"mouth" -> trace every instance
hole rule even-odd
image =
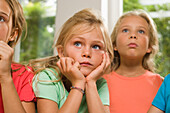
[[[88,62],[81,62],[80,65],[83,66],[87,67],[88,66],[92,66],[92,64]]]
[[[139,46],[135,43],[131,43],[127,45],[129,46],[127,47],[134,48],[138,47]]]

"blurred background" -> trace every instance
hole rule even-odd
[[[81,5],[75,0],[20,0],[18,1],[22,4],[27,22],[27,26],[28,30],[26,39],[25,40],[21,40],[18,44],[15,50],[15,55],[14,60],[17,62],[26,62],[30,60],[31,59],[39,58],[47,56],[51,56],[55,54],[53,48],[52,48],[54,36],[60,26],[67,19],[62,19],[62,16],[69,16],[73,14],[69,14],[65,13],[66,11],[69,13],[68,11],[70,7],[76,7],[76,5],[80,7]],[[109,12],[111,10],[115,10],[113,11],[117,13],[120,13],[114,16],[110,15],[110,13],[103,13],[102,15],[106,17],[112,16],[115,20],[111,22],[109,21],[105,21],[108,26],[110,32],[111,32],[114,25],[113,23],[115,23],[117,18],[124,12],[136,9],[143,9],[149,13],[154,20],[157,25],[157,29],[159,34],[159,40],[160,50],[156,57],[155,62],[156,62],[157,72],[158,73],[162,76],[164,76],[170,73],[170,0],[97,0],[95,1],[99,2],[100,7],[100,11],[103,8],[105,12]],[[115,9],[112,8],[114,7],[106,8],[109,7],[109,5],[113,6],[114,5],[119,5],[119,7]],[[78,0],[82,3],[83,2],[90,2],[87,0]],[[66,2],[72,2],[71,4]],[[110,28],[109,25],[113,25]],[[89,4],[93,4],[91,3],[86,3]],[[63,22],[59,21],[63,20]],[[89,1],[92,2],[93,0]],[[105,8],[102,7],[105,6]]]

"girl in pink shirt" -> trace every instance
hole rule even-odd
[[[0,0],[0,113],[27,113],[35,113],[35,108],[34,103],[33,101],[35,97],[31,86],[31,79],[32,81],[33,74],[30,67],[27,67],[23,65],[15,63],[12,62],[12,59],[14,51],[13,47],[15,46],[21,36],[22,32],[26,26],[26,22],[24,17],[22,8],[18,1],[16,0]]]
[[[154,22],[150,16],[146,12],[142,10],[137,10],[128,12],[121,16],[117,22],[115,27],[111,35],[112,42],[114,50],[113,71],[109,74],[104,76],[108,84],[110,96],[110,113],[146,113],[149,108],[154,97],[156,93],[162,82],[160,75],[154,73],[154,64],[153,59],[158,50],[158,44],[157,31]]]

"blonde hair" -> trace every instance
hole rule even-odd
[[[139,9],[139,10],[130,11],[126,13],[123,14],[118,20],[111,35],[112,42],[113,46],[113,48],[116,47],[116,39],[118,34],[118,30],[123,18],[130,16],[139,16],[145,19],[148,24],[149,30],[149,48],[151,48],[151,52],[150,53],[146,53],[143,59],[142,64],[143,68],[148,70],[154,72],[155,69],[154,58],[157,53],[159,49],[157,33],[156,25],[151,17],[143,10]],[[112,65],[113,63],[112,67],[114,71],[115,70],[119,68],[120,64],[120,57],[118,51],[114,51],[114,59]]]
[[[18,35],[16,39],[15,40],[8,43],[11,47],[14,47],[21,37],[21,36],[24,29],[26,31],[25,36],[26,37],[27,30],[27,26],[23,11],[22,7],[18,1],[16,0],[6,0],[6,1],[9,5],[12,11],[12,31],[18,30],[16,31],[18,31]]]
[[[113,49],[110,37],[109,36],[108,32],[104,24],[100,15],[96,10],[91,9],[87,8],[89,9],[84,9],[76,13],[65,22],[62,27],[58,35],[55,36],[54,47],[62,46],[65,47],[65,45],[69,39],[70,39],[73,34],[89,32],[90,31],[93,29],[97,28],[101,28],[100,29],[103,35],[104,41],[106,46],[106,50],[109,54],[110,59],[113,59]],[[58,56],[53,56],[51,57],[44,58],[42,59],[34,60],[30,61],[31,66],[33,67],[36,73],[36,74],[43,70],[43,69],[53,67],[51,68],[55,68],[61,77],[62,77],[58,70],[59,70],[56,64],[59,58]],[[84,28],[84,26],[83,27],[80,25],[85,25],[88,26]],[[38,65],[36,64],[34,63],[38,63]],[[40,68],[41,67],[43,68]]]

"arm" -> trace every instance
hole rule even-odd
[[[59,105],[55,102],[51,100],[43,98],[37,98],[37,105],[38,113],[76,113],[78,112],[82,97],[83,94],[80,91],[76,90],[71,90],[65,102],[61,108],[59,110],[58,106]]]
[[[152,105],[147,113],[163,113],[165,112]]]
[[[18,95],[14,85],[13,82],[12,78],[10,83],[10,80],[8,84],[7,81],[5,84],[1,84],[2,90],[1,88],[3,101],[4,109],[5,113],[15,113],[13,112],[22,113],[35,113],[35,107],[34,102],[21,102]]]
[[[89,113],[110,113],[109,108],[108,106],[104,106],[101,100],[97,90],[96,82],[104,73],[108,68],[108,67],[110,64],[110,60],[108,54],[105,53],[103,56],[103,61],[100,66],[99,66],[92,72],[86,77],[86,97]]]
[[[18,113],[26,113],[26,111],[25,111],[23,106],[22,105],[16,90],[14,85],[13,82],[12,77],[11,79],[9,78],[10,79],[3,82],[1,82],[1,89],[3,102],[4,110],[5,113],[15,113],[13,112]]]
[[[77,113],[79,109],[83,95],[80,91],[76,89],[71,89],[69,93],[67,98],[64,103],[60,109],[58,107],[58,103],[49,99],[45,98],[39,98],[37,99],[37,103],[38,113],[71,113]],[[78,63],[74,63],[71,61],[74,61],[70,58],[62,57],[64,58],[60,58],[59,62],[57,64],[60,69],[60,70],[63,74],[64,75],[71,81],[72,85],[80,88],[84,89],[85,83],[85,79],[83,75],[81,73],[78,68]],[[49,88],[49,86],[44,86],[47,88]],[[56,90],[55,92],[57,92]],[[49,107],[46,107],[47,106]]]
[[[11,76],[11,66],[12,58],[14,50],[5,43],[6,42],[0,41],[0,65],[1,63],[0,68],[0,77],[1,89],[3,104],[5,113],[26,113],[22,105],[16,90]]]
[[[104,106],[101,100],[97,90],[96,83],[92,82],[88,82],[86,85],[86,97],[89,113],[95,113],[93,112],[100,113],[110,113],[109,108],[109,106]]]
[[[28,102],[22,101],[24,102],[21,102],[26,112],[27,113],[35,113],[35,103],[33,102]]]

